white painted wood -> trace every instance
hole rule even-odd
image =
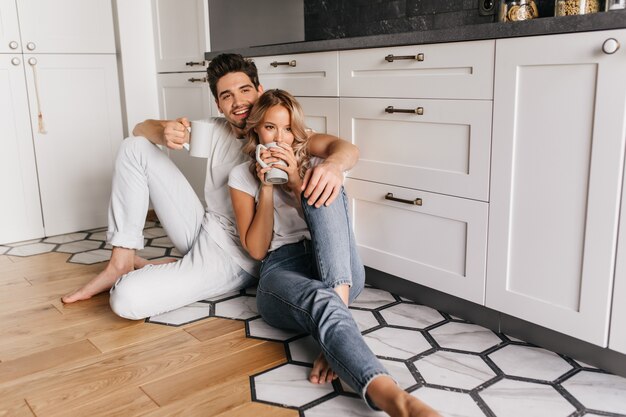
[[[338,96],[338,52],[326,52],[260,57],[253,58],[258,70],[261,85],[266,89],[282,88],[295,96],[329,96],[334,97]],[[281,63],[295,61],[296,66],[283,65],[271,66],[273,62]]]
[[[24,55],[25,60],[36,59],[39,96],[46,134],[38,132],[37,111],[37,92],[35,88],[33,66],[27,64],[26,73],[31,117],[46,235],[57,235],[106,225],[114,159],[123,136],[116,57],[112,55],[41,55]]]
[[[350,173],[351,177],[400,186],[488,201],[489,195],[489,176],[492,102],[484,100],[428,100],[340,98],[341,123],[339,136],[359,146],[360,160]],[[412,109],[423,107],[424,115],[400,113],[389,114],[384,111],[389,105],[397,109]]]
[[[161,110],[161,119],[176,119],[180,117],[186,117],[190,120],[204,119],[211,116],[211,109],[210,105],[211,99],[209,88],[207,82],[190,82],[189,78],[203,78],[207,73],[182,73],[158,74],[159,105]],[[187,150],[169,150],[170,157],[189,181],[200,200],[204,203],[204,186],[206,175],[207,159],[191,157]]]
[[[493,93],[494,40],[396,47],[390,47],[360,50],[343,51],[339,52],[340,68],[339,73],[340,96],[359,97],[431,98],[460,99],[492,99]],[[415,56],[420,53],[424,54],[424,60],[396,60],[389,62],[384,58],[391,54],[395,56]]]
[[[115,53],[115,37],[111,1],[93,0],[18,0],[17,5],[24,52],[33,53]],[[30,42],[36,46],[34,50],[27,49]]]
[[[9,243],[43,237],[44,233],[32,137],[29,121],[28,101],[25,86],[24,64],[21,54],[0,54],[0,123],[2,130],[0,138],[0,193],[2,200],[0,207],[0,244]],[[17,60],[18,65],[13,65],[11,60]]]
[[[609,348],[616,351],[626,354],[626,182],[623,182],[622,189],[622,195],[618,241],[612,303],[610,328],[609,339]]]
[[[20,36],[16,5],[15,0],[0,0],[0,53],[18,53],[22,52],[22,45]],[[13,41],[17,46],[16,48],[12,48],[10,45]]]
[[[471,200],[352,179],[347,179],[345,185],[349,197],[357,244],[365,265],[479,304],[484,304],[488,204]],[[422,206],[386,200],[385,195],[391,191],[394,197],[411,200],[422,198]]]
[[[297,97],[296,98],[304,110],[306,126],[318,133],[326,133],[337,136],[339,135],[339,98]]]
[[[626,45],[626,30],[497,40],[489,240],[487,306],[549,328],[601,346],[607,346],[610,301],[615,262],[615,250],[624,153],[626,102],[626,61],[619,54],[607,55],[602,52],[602,43],[611,36]]]
[[[200,71],[206,69],[206,65],[187,65],[187,63],[200,63],[204,61],[204,53],[210,50],[208,0],[153,0],[154,42],[156,49],[156,64],[158,72]]]

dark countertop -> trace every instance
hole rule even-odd
[[[220,53],[227,52],[239,53],[246,57],[252,57],[277,55],[380,47],[425,44],[531,36],[626,28],[626,10],[602,12],[588,15],[557,17],[548,17],[518,22],[491,23],[462,26],[456,28],[348,38],[326,40],[298,42],[210,52],[205,53],[205,58],[208,60]]]

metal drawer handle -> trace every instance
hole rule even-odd
[[[420,198],[416,198],[413,200],[404,199],[398,198],[393,196],[393,193],[388,193],[385,195],[385,199],[397,202],[399,202],[412,205],[422,206],[422,199]]]
[[[188,81],[193,83],[196,82],[208,82],[207,77],[202,77],[204,78],[189,78]]]
[[[279,66],[280,65],[286,65],[290,67],[296,67],[296,60],[293,60],[289,61],[281,62],[275,61],[269,64],[275,68]]]
[[[415,55],[395,56],[392,54],[387,55],[384,59],[388,62],[394,62],[394,60],[414,60],[422,62],[425,58],[424,53],[419,53]]]
[[[206,65],[206,61],[204,59],[203,61],[197,62],[190,61],[185,63],[186,66],[195,66],[197,65],[204,66]]]
[[[390,114],[397,113],[408,113],[412,114],[423,115],[424,113],[424,108],[422,107],[418,107],[414,109],[396,109],[392,106],[389,106],[385,108],[385,112]]]

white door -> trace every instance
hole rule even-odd
[[[487,306],[546,327],[601,346],[607,346],[609,314],[615,262],[615,254],[624,152],[626,103],[626,63],[623,47],[626,43],[626,30],[497,40],[495,82],[487,293]],[[603,53],[603,45],[610,38],[617,39],[623,48],[613,55]]]
[[[31,122],[36,154],[46,236],[55,235],[107,225],[107,210],[110,194],[114,159],[123,136],[116,57],[112,55],[40,55],[24,55],[27,62],[26,73],[31,113]],[[37,109],[41,109],[44,132],[39,127]]]
[[[19,30],[19,25],[15,0],[0,0],[0,53],[21,52],[22,48]]]
[[[210,93],[208,83],[200,81],[189,81],[201,79],[206,76],[206,73],[175,73],[171,74],[161,74],[157,76],[158,83],[160,114],[163,119],[175,119],[181,117],[187,117],[190,121],[208,118],[212,114],[211,105],[214,101]],[[187,150],[169,150],[170,157],[189,181],[197,195],[204,204],[204,187],[206,172],[207,159],[203,158],[191,157]]]
[[[204,58],[204,53],[210,50],[208,0],[152,0],[157,71],[162,72],[197,71],[205,69],[207,64]]]
[[[36,168],[32,137],[29,120],[28,102],[24,76],[24,64],[21,54],[0,54],[0,123],[2,130],[0,137],[0,193],[2,200],[0,207],[0,244],[39,238],[44,236]]]
[[[111,1],[95,0],[18,0],[17,5],[24,52],[41,53],[115,53],[115,41]]]

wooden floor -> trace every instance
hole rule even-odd
[[[212,318],[180,327],[172,327],[126,320],[113,315],[108,305],[108,294],[102,294],[90,300],[66,306],[60,302],[60,296],[89,280],[103,268],[104,264],[84,265],[65,263],[70,254],[50,253],[29,257],[0,256],[0,416],[214,416],[297,417],[296,411],[251,402],[249,376],[287,361],[282,344],[246,338],[243,322]]]

